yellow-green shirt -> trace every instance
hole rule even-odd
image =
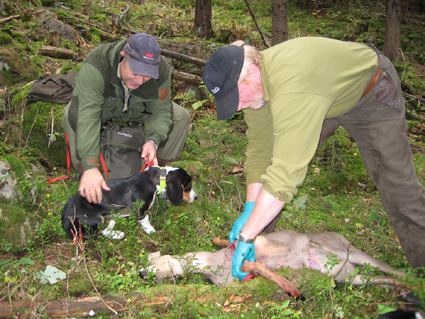
[[[262,58],[261,76],[265,92],[266,104],[259,110],[245,109],[245,119],[248,125],[247,137],[248,141],[245,168],[247,176],[247,184],[256,183],[263,183],[263,188],[274,196],[285,202],[291,201],[299,186],[303,181],[307,172],[307,167],[317,148],[324,120],[347,113],[358,103],[367,84],[378,65],[377,53],[367,45],[324,38],[308,37],[292,39],[261,52]]]

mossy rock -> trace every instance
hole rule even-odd
[[[8,34],[1,32],[0,33],[0,45],[2,45],[3,46],[12,44],[13,40],[12,36],[11,36]]]
[[[0,233],[2,233],[2,238],[0,241],[0,251],[14,253],[21,251],[29,245],[29,243],[35,239],[35,233],[34,229],[38,223],[34,215],[15,205],[11,205],[0,203]]]
[[[67,147],[61,122],[63,115],[63,109],[66,104],[55,104],[47,102],[37,102],[30,105],[25,112],[23,127],[24,134],[28,139],[28,145],[31,149],[39,152],[40,157],[47,159],[52,165],[66,167],[66,161]],[[52,122],[53,124],[53,138],[51,128]],[[52,120],[52,113],[53,115],[53,121]]]
[[[38,78],[37,73],[38,72],[36,67],[32,61],[28,59],[26,60],[20,58],[20,55],[16,48],[2,48],[0,51],[0,55],[2,59],[3,64],[6,66],[2,73],[5,83],[9,85],[13,85],[24,82],[29,82],[33,80]]]

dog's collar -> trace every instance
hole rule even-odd
[[[159,195],[159,198],[164,199],[166,198],[166,177],[168,174],[170,172],[179,169],[176,167],[166,166],[164,167],[159,167],[160,171],[159,170],[160,177],[160,181],[159,185],[156,184],[157,191],[156,195]]]
[[[155,194],[159,195],[159,198],[164,199],[166,198],[166,176],[168,172],[167,171],[166,167],[160,167],[160,172],[159,170],[160,178],[160,182],[158,186],[157,184],[157,193]]]

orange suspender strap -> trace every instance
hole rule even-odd
[[[67,179],[71,178],[70,177],[69,173],[70,171],[71,160],[69,147],[69,143],[67,134],[65,132],[65,136],[67,148],[67,165],[68,173],[68,177]]]
[[[65,134],[66,143],[67,147],[67,168],[68,172],[67,175],[63,175],[59,177],[51,179],[48,179],[44,181],[46,182],[53,183],[61,179],[66,178],[66,180],[69,180],[71,178],[70,173],[70,167],[71,163],[69,147],[69,143],[67,134]]]
[[[100,158],[102,166],[103,169],[105,173],[108,177],[110,179],[111,179],[108,173],[108,171],[104,158],[102,153],[100,151]]]

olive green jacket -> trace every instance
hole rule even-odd
[[[345,42],[324,38],[295,38],[261,52],[262,58],[261,76],[265,93],[266,104],[259,110],[245,109],[245,118],[248,125],[247,137],[248,141],[245,168],[247,176],[247,184],[256,183],[263,183],[263,188],[275,197],[285,202],[290,202],[306,175],[308,164],[312,159],[318,145],[324,120],[346,114],[358,103],[373,73],[377,71],[378,61],[376,51],[364,44]]]
[[[158,79],[151,79],[135,90],[129,90],[128,110],[123,113],[125,92],[121,80],[118,76],[119,53],[123,48],[127,40],[118,42],[102,45],[93,50],[84,61],[74,84],[73,95],[69,112],[69,118],[70,124],[76,134],[76,140],[77,156],[81,161],[85,170],[95,167],[99,167],[98,161],[100,152],[100,134],[102,126],[110,120],[120,122],[137,122],[144,123],[144,133],[145,139],[152,139],[160,146],[165,143],[173,126],[173,109],[170,95],[171,89],[171,72],[165,60],[161,59]]]

